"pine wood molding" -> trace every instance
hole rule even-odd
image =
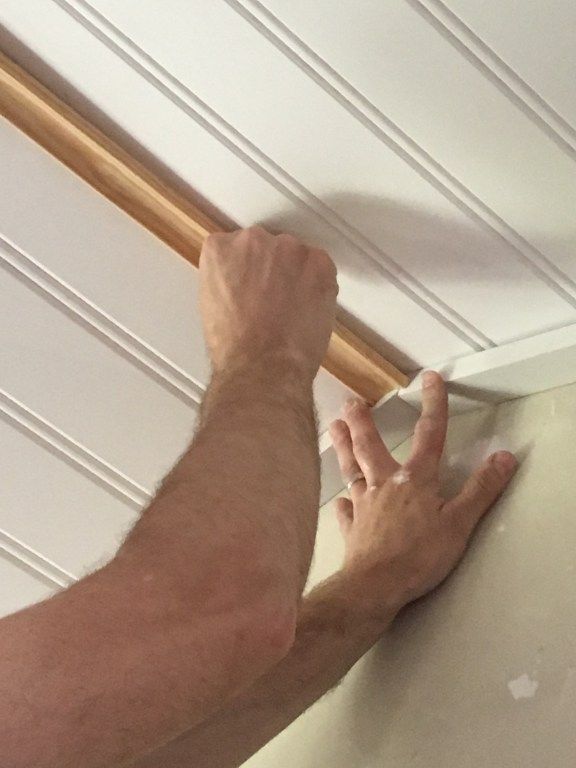
[[[192,264],[197,267],[204,238],[220,229],[217,223],[168,186],[139,162],[7,57],[0,53],[0,113],[116,205],[122,209]],[[408,378],[341,323],[336,322],[323,367],[372,406],[387,393],[407,385]]]

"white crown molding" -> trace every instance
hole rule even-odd
[[[576,382],[576,324],[553,330],[438,365],[434,368],[442,373],[449,386],[451,415],[468,410],[472,410],[567,385]],[[399,397],[408,404],[416,408],[420,406],[420,376],[417,376],[408,387],[399,392]]]
[[[495,405],[499,403],[576,383],[576,324],[575,324],[436,365],[434,369],[440,372],[448,383],[450,415]],[[380,433],[391,451],[411,435],[420,410],[421,398],[421,375],[417,375],[407,388],[390,394],[374,407],[373,412]],[[324,432],[320,442],[322,462],[322,486],[321,503],[324,504],[341,491],[343,487],[329,435]]]

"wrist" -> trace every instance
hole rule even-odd
[[[217,384],[225,385],[229,382],[241,382],[252,388],[262,389],[274,392],[280,392],[297,396],[309,395],[313,382],[315,374],[302,356],[283,351],[263,352],[256,354],[240,350],[228,355],[217,363],[213,363],[213,381]]]
[[[339,574],[343,587],[343,592],[351,614],[356,620],[368,625],[372,624],[383,632],[387,629],[403,606],[402,598],[399,592],[391,584],[386,584],[381,572],[376,573],[374,569],[368,568],[356,563],[344,564]]]
[[[394,601],[388,600],[382,592],[375,590],[367,580],[365,574],[354,568],[344,566],[341,570],[334,574],[325,584],[331,583],[334,602],[338,604],[343,621],[357,634],[361,634],[374,641],[384,633],[393,621],[399,610]]]

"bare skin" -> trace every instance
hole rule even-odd
[[[281,660],[293,645],[299,604],[314,544],[319,496],[318,453],[311,384],[326,350],[334,319],[337,289],[335,268],[325,252],[309,248],[290,236],[273,237],[259,228],[209,238],[200,264],[202,313],[214,371],[195,441],[177,464],[110,564],[53,598],[0,621],[0,764],[5,768],[105,768],[127,765],[205,720]]]
[[[276,666],[221,711],[175,741],[137,763],[137,768],[236,768],[281,731],[337,683],[361,657],[382,636],[402,607],[437,587],[458,564],[476,526],[505,488],[516,470],[515,458],[505,451],[492,455],[468,480],[457,497],[447,500],[441,496],[438,472],[447,426],[447,402],[445,385],[437,374],[429,373],[423,393],[423,413],[416,428],[411,455],[403,468],[392,458],[380,438],[367,407],[353,401],[342,420],[332,424],[332,435],[344,479],[362,471],[367,480],[353,484],[350,499],[337,500],[337,512],[345,543],[345,561],[340,571],[313,590],[301,603],[295,643],[289,654]]]

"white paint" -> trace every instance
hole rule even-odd
[[[391,480],[392,483],[399,486],[405,484],[409,482],[411,478],[410,472],[404,469],[401,469],[392,475]]]
[[[498,533],[502,533],[506,531],[507,528],[505,524],[499,524],[496,529],[496,530]]]
[[[511,694],[515,700],[525,699],[534,697],[539,686],[539,682],[537,680],[533,680],[528,674],[525,673],[517,678],[508,682],[507,686]]]

